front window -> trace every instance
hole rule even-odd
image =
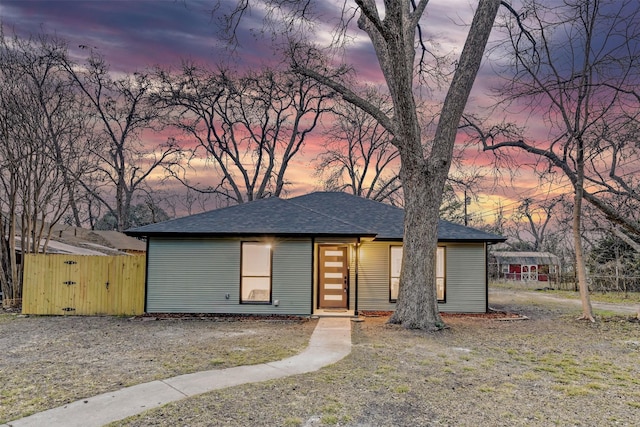
[[[400,274],[402,259],[403,246],[390,246],[390,302],[396,302],[398,295]],[[436,283],[437,299],[440,303],[445,301],[446,280],[446,267],[445,260],[446,258],[445,247],[437,247],[436,260]]]
[[[436,285],[437,297],[438,301],[444,301],[445,299],[446,272],[445,261],[446,258],[445,253],[445,247],[437,247],[436,266]]]
[[[271,303],[271,245],[258,242],[242,242],[241,253],[241,303]]]
[[[402,246],[391,246],[390,249],[390,301],[394,302],[397,300],[399,288],[399,282],[402,259]]]

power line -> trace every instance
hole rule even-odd
[[[518,206],[523,201],[515,201],[504,205],[502,205],[490,210],[483,210],[482,212],[471,214],[475,217],[481,219],[493,215],[506,208],[513,206]],[[568,187],[572,187],[574,185],[570,182],[553,188],[549,186],[548,190],[544,193],[540,193],[527,197],[535,200],[539,196],[546,194],[547,196],[551,193]],[[624,174],[619,176],[621,178],[640,173],[640,169],[628,172]],[[520,197],[536,188],[528,189],[520,193],[513,195],[516,197]],[[598,185],[595,183],[590,183],[585,189],[591,188]]]

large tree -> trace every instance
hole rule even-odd
[[[77,214],[76,193],[79,177],[92,166],[87,154],[91,132],[90,122],[76,93],[62,66],[63,60],[68,56],[65,43],[53,37],[38,35],[28,39],[5,36],[0,29],[0,285],[7,302],[18,302],[21,297],[22,264],[15,253],[46,252],[52,226],[62,219],[69,207]]]
[[[337,99],[332,109],[333,117],[329,120],[330,128],[324,132],[325,142],[323,150],[316,158],[316,175],[321,178],[324,189],[330,191],[343,191],[378,201],[384,201],[396,206],[403,206],[402,184],[399,176],[400,162],[398,149],[392,142],[392,135],[373,117],[355,105],[343,100]],[[467,225],[469,216],[465,206],[471,199],[480,177],[477,171],[462,164],[462,150],[453,159],[455,172],[450,174],[444,188],[439,218]],[[387,114],[391,112],[392,107],[389,96],[382,93],[374,86],[368,86],[359,91],[359,95]],[[419,117],[423,120],[422,135],[424,145],[430,145],[429,132],[435,119],[424,104],[419,109]]]
[[[397,198],[401,196],[401,183],[398,175],[399,167],[399,152],[391,142],[391,135],[370,115],[351,103],[338,101],[333,108],[334,117],[328,130],[325,134],[326,142],[324,149],[316,158],[316,173],[322,180],[325,189],[331,191],[346,191],[355,195],[379,201],[387,201],[393,204],[397,204]],[[362,92],[361,96],[383,111],[388,110],[389,102],[373,87],[367,87]]]
[[[515,236],[517,242],[528,242],[528,250],[537,251],[546,250],[546,240],[548,236],[549,228],[552,221],[554,209],[561,199],[551,199],[540,202],[536,202],[530,198],[525,198],[518,206],[512,216],[512,219],[515,224]]]
[[[241,76],[237,71],[221,69],[214,71],[202,66],[186,63],[178,74],[160,70],[157,75],[161,87],[157,95],[157,101],[176,112],[172,124],[185,133],[192,147],[189,160],[193,162],[204,159],[214,170],[213,177],[209,176],[207,181],[214,182],[207,186],[191,182],[185,165],[174,165],[170,170],[173,175],[190,188],[205,193],[211,193],[233,203],[242,203],[266,197],[280,196],[288,185],[287,172],[292,160],[302,150],[309,135],[316,127],[325,107],[328,91],[311,79],[272,69],[264,69],[259,72],[250,71]]]
[[[512,53],[511,78],[499,91],[507,95],[507,105],[520,108],[524,105],[544,120],[548,134],[540,137],[514,138],[501,131],[511,128],[498,126],[488,132],[476,128],[486,150],[494,151],[515,148],[538,156],[546,161],[547,170],[558,170],[570,181],[573,192],[573,232],[577,270],[583,307],[582,318],[594,320],[589,296],[582,235],[583,225],[583,200],[587,200],[609,219],[636,233],[640,233],[640,226],[622,210],[612,208],[612,198],[624,199],[628,206],[640,207],[640,195],[635,170],[640,156],[636,142],[640,98],[636,90],[640,68],[640,12],[633,1],[570,0],[560,5],[549,5],[538,0],[529,0],[524,6],[526,20],[511,23],[506,27],[508,48]],[[521,27],[526,27],[528,37],[521,37]]]
[[[392,142],[399,151],[401,162],[400,177],[403,185],[405,218],[403,258],[398,302],[391,322],[401,324],[405,327],[431,330],[441,328],[443,323],[438,310],[435,286],[435,266],[439,209],[444,186],[452,160],[456,132],[474,82],[501,0],[479,0],[464,46],[455,64],[455,69],[442,102],[434,135],[430,144],[424,147],[420,122],[416,106],[417,77],[432,69],[426,59],[433,57],[428,53],[421,25],[429,0],[386,0],[381,3],[374,0],[354,0],[353,4],[345,1],[342,24],[334,35],[334,40],[344,40],[351,16],[358,15],[357,25],[368,37],[375,51],[392,105],[391,112],[386,112],[357,94],[345,79],[336,79],[335,68],[327,66],[314,67],[315,61],[310,61],[320,47],[315,45],[310,37],[293,42],[292,55],[293,68],[297,73],[314,79],[332,89],[346,101],[360,108],[376,119],[392,136]],[[312,22],[319,18],[312,16],[313,1],[293,2],[285,0],[266,1],[278,13],[288,15],[283,21],[291,37],[299,36],[297,29],[309,27],[303,25],[292,29],[290,24]],[[231,29],[237,28],[237,23],[247,11],[251,1],[242,0],[227,20]]]
[[[117,231],[122,231],[130,227],[131,210],[138,195],[150,194],[149,179],[164,166],[177,162],[180,151],[173,139],[169,138],[163,142],[152,145],[142,139],[143,133],[149,131],[159,131],[163,125],[160,108],[152,102],[153,81],[150,72],[137,72],[114,78],[103,56],[92,50],[86,63],[80,65],[70,60],[64,60],[65,68],[97,120],[96,135],[103,143],[92,151],[97,159],[96,169],[93,174],[83,177],[82,183],[93,201],[97,200],[116,221]]]

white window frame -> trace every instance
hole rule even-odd
[[[402,257],[403,245],[391,245],[389,249],[389,302],[395,303],[397,301],[397,297],[399,289],[399,282]],[[399,254],[400,265],[395,265],[394,258],[396,261]]]
[[[389,302],[393,303],[397,302],[397,297],[400,269],[400,267],[393,262],[398,260],[397,252],[399,252],[399,258],[401,263],[403,246],[401,245],[391,245],[389,249]],[[438,303],[446,303],[446,246],[437,246],[436,261],[435,265],[436,281],[437,299]]]
[[[272,259],[273,253],[271,245],[265,242],[249,241],[242,241],[241,245],[240,284],[240,304],[271,304],[272,300]],[[268,249],[268,259],[262,259],[258,260],[258,264],[251,264],[252,260],[247,258],[259,255],[261,249]],[[262,283],[260,287],[253,289],[247,293],[247,289],[251,282]],[[254,294],[259,297],[249,298]],[[266,287],[263,283],[267,283]]]
[[[437,299],[439,303],[446,303],[446,247],[442,246],[438,246],[436,256],[436,283]]]

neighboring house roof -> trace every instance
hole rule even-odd
[[[549,252],[526,252],[504,251],[496,251],[491,253],[499,263],[504,264],[543,265],[544,264],[555,265],[559,265],[560,263],[559,257]]]
[[[53,240],[50,240],[47,244],[47,253],[56,254],[81,255],[106,255],[110,248],[101,247],[97,247],[96,250],[90,249]],[[21,252],[22,242],[20,236],[16,236],[16,250]],[[40,245],[40,251],[44,250],[44,240]]]
[[[146,251],[146,243],[143,241],[126,235],[126,234],[113,230],[93,230],[86,234],[88,239],[97,241],[106,246],[122,251],[135,251],[142,252]]]
[[[89,249],[89,248],[71,245],[57,241],[51,240],[48,245],[47,253],[73,254],[76,255],[95,255],[106,256],[109,248],[98,246],[100,245],[93,245],[94,249]]]
[[[127,230],[127,234],[134,236],[220,236],[243,235],[274,235],[349,236],[373,237],[379,240],[401,240],[403,236],[403,226],[404,210],[379,202],[341,192],[316,192],[289,199],[282,199],[275,197],[251,202]],[[495,242],[507,240],[500,236],[441,220],[438,235],[440,241],[470,241]]]
[[[120,255],[129,251],[142,252],[146,251],[146,243],[138,239],[128,236],[121,232],[110,230],[92,230],[61,224],[57,224],[52,227],[52,239],[75,246],[83,247],[96,250],[111,255]]]
[[[52,225],[50,223],[37,221],[36,228],[42,227],[44,233],[39,250],[43,251],[45,242],[47,245],[47,253],[58,253],[84,255],[126,255],[130,252],[146,252],[146,246],[145,242],[117,231],[106,231],[92,230],[59,223]],[[16,235],[16,240],[17,250],[21,253],[21,243],[19,217]],[[46,237],[50,230],[48,244],[46,241]]]

